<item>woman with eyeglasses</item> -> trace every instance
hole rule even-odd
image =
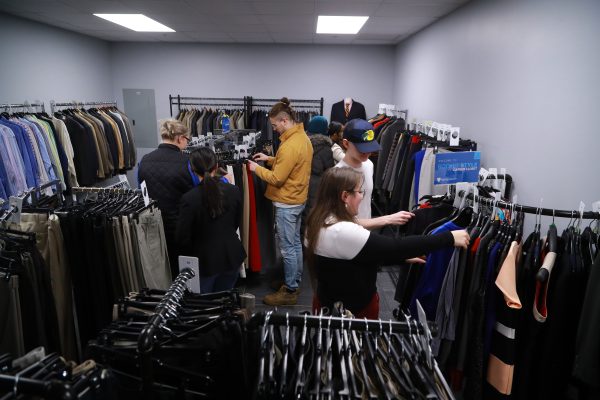
[[[199,258],[200,286],[201,293],[211,293],[229,290],[233,288],[239,274],[241,265],[246,257],[246,252],[237,234],[241,219],[242,209],[242,193],[237,186],[229,184],[215,176],[217,169],[217,157],[212,149],[205,147],[201,147],[192,151],[190,157],[192,172],[200,179],[200,184],[182,197],[175,237],[180,247],[180,255]]]
[[[364,178],[363,174],[347,167],[329,169],[324,173],[318,190],[316,203],[308,216],[306,236],[307,257],[311,280],[315,295],[313,299],[313,311],[315,315],[321,307],[327,307],[331,310],[335,302],[340,302],[358,318],[377,319],[379,314],[379,297],[376,284],[378,266],[405,263],[425,263],[425,255],[448,247],[457,246],[467,248],[470,236],[463,230],[439,233],[431,235],[396,238],[379,235],[358,224],[357,215],[365,193],[362,187]]]
[[[158,201],[158,207],[161,211],[172,277],[175,278],[179,274],[178,259],[178,245],[174,238],[181,199],[183,195],[195,187],[194,181],[195,177],[192,172],[187,154],[182,153],[190,139],[189,131],[186,125],[179,121],[171,118],[160,120],[159,131],[163,141],[156,150],[144,156],[139,164],[138,173],[138,185],[145,181],[148,192],[150,198]]]

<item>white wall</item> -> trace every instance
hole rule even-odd
[[[600,25],[596,20],[600,12],[600,2],[573,2],[554,0],[480,0],[471,2],[397,46],[394,96],[396,104],[410,109],[410,116],[461,126],[461,136],[476,140],[482,153],[482,163],[488,167],[505,167],[515,180],[514,190],[521,204],[537,206],[542,198],[545,208],[576,210],[581,199],[589,212],[593,202],[600,200],[600,140],[597,127],[598,107],[600,103]]]
[[[169,117],[169,94],[193,97],[235,97],[252,96],[256,98],[274,98],[319,99],[324,96],[324,116],[329,119],[332,104],[346,97],[352,97],[365,105],[368,115],[376,115],[378,103],[389,103],[392,99],[392,78],[394,74],[394,47],[388,46],[273,45],[250,44],[125,43],[112,43],[112,68],[114,79],[114,97],[122,101],[122,88],[141,89],[154,89],[156,96],[157,118]]]
[[[36,99],[45,102],[47,112],[50,112],[50,99],[57,102],[82,101],[103,101],[114,100],[113,95],[109,43],[95,38],[6,14],[0,13],[0,48],[2,52],[0,59],[0,75],[2,83],[0,90],[0,103],[22,103],[26,100],[31,103]]]

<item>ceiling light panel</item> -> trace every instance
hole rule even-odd
[[[318,16],[317,32],[319,34],[354,34],[358,33],[369,17],[367,16]]]
[[[93,14],[96,16],[117,24],[138,32],[175,32],[174,30],[142,14]]]

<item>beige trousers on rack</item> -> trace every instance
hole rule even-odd
[[[77,358],[73,309],[71,275],[64,240],[60,226],[59,217],[53,214],[49,217],[45,214],[21,214],[20,230],[36,233],[36,245],[50,269],[52,287],[58,319],[59,330],[63,355],[68,360],[73,360]]]

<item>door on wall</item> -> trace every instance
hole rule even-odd
[[[157,148],[158,144],[158,137],[154,89],[123,89],[124,109],[125,114],[130,118],[135,142],[137,148]]]
[[[133,170],[127,171],[127,177],[131,187],[138,187],[137,176],[138,164],[141,160],[143,156],[158,148],[158,132],[157,125],[154,89],[123,89],[124,111],[131,120],[132,129],[137,151],[137,162]]]

